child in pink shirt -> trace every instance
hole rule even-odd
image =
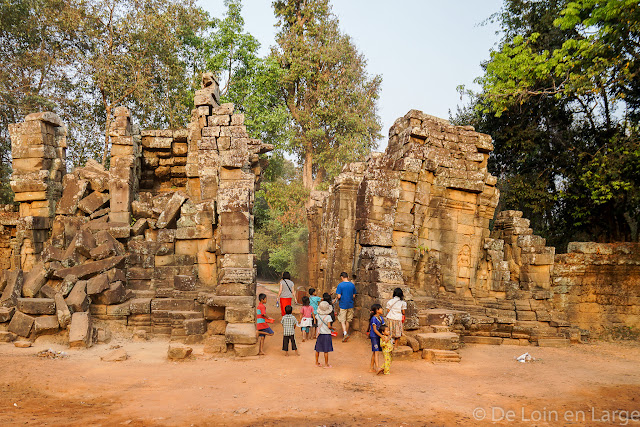
[[[300,325],[302,332],[302,341],[304,342],[309,339],[310,331],[311,326],[312,328],[313,322],[314,312],[313,308],[310,304],[310,298],[307,296],[303,296],[302,301],[303,305],[301,309],[301,321]]]

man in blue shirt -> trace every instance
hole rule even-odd
[[[340,275],[342,281],[338,284],[336,291],[337,299],[338,297],[340,311],[338,315],[338,319],[342,326],[344,336],[342,341],[345,342],[349,339],[350,335],[348,332],[350,323],[353,319],[354,313],[354,300],[356,293],[355,285],[350,281],[346,272],[342,272]]]

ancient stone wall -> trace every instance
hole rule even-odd
[[[132,123],[129,109],[116,107],[110,129],[111,153],[109,170],[93,160],[63,177],[53,160],[63,160],[63,150],[44,153],[55,158],[43,157],[40,150],[29,154],[42,156],[23,165],[20,157],[14,157],[15,174],[12,183],[20,205],[20,219],[3,213],[4,239],[0,239],[0,249],[11,246],[11,259],[21,255],[21,262],[2,272],[0,308],[0,332],[5,340],[18,336],[33,338],[42,333],[68,329],[70,346],[89,346],[99,336],[96,332],[119,326],[138,336],[165,336],[174,341],[206,342],[208,351],[225,353],[230,347],[238,355],[255,354],[255,273],[252,249],[253,229],[252,205],[255,189],[265,164],[258,156],[273,148],[247,136],[242,114],[233,114],[233,104],[218,105],[218,84],[210,74],[204,74],[202,88],[196,92],[192,121],[186,130],[140,130]],[[12,144],[16,154],[38,138],[58,147],[64,145],[55,136],[64,134],[60,119],[50,113],[28,116],[25,122],[12,127]],[[31,182],[46,174],[45,186]],[[39,135],[32,122],[38,122]]]
[[[348,165],[327,193],[314,193],[308,213],[310,236],[310,278],[325,292],[336,288],[342,270],[356,275],[358,292],[356,328],[368,318],[368,307],[374,302],[384,302],[396,287],[402,287],[409,300],[408,330],[431,326],[433,309],[449,309],[459,321],[459,331],[468,341],[493,343],[565,339],[582,340],[587,333],[583,328],[593,331],[605,324],[637,325],[638,316],[633,307],[637,291],[628,284],[617,288],[618,298],[612,292],[613,283],[638,283],[638,275],[633,257],[616,265],[621,255],[595,260],[570,254],[560,255],[529,227],[529,221],[518,211],[499,212],[490,231],[499,197],[496,178],[487,172],[487,160],[493,147],[489,136],[477,133],[470,127],[453,126],[449,122],[413,110],[392,125],[387,151],[372,154],[364,164]],[[606,274],[614,280],[589,295],[578,298],[588,287],[579,287],[583,283],[601,283]],[[602,315],[587,322],[587,317],[576,314],[596,309],[591,300],[600,292],[598,311]],[[556,281],[574,284],[570,289],[556,285]],[[565,264],[578,263],[566,268],[570,273],[560,273]],[[594,266],[604,262],[608,267]]]
[[[604,335],[624,336],[626,328],[637,334],[640,327],[640,244],[624,243],[605,244],[589,242],[573,242],[568,245],[568,253],[556,255],[551,283],[554,304],[557,309],[564,312],[568,321],[581,327]]]

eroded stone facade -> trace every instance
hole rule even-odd
[[[243,114],[234,114],[234,104],[219,105],[218,85],[212,75],[204,74],[202,88],[196,92],[192,120],[187,129],[141,130],[133,123],[128,108],[117,107],[110,129],[111,153],[109,169],[91,160],[84,166],[64,175],[65,126],[54,113],[34,114],[10,128],[14,161],[13,185],[20,212],[1,211],[0,250],[8,255],[0,274],[0,325],[3,341],[18,336],[32,338],[45,332],[68,329],[70,346],[84,347],[106,336],[105,328],[119,325],[140,337],[161,336],[186,343],[205,342],[207,352],[231,352],[243,356],[257,353],[255,326],[255,274],[253,250],[253,196],[265,163],[259,156],[273,148],[247,136]]]
[[[395,287],[402,287],[409,302],[407,328],[420,332],[438,327],[442,318],[469,342],[550,343],[584,339],[589,333],[617,327],[638,327],[637,297],[640,291],[640,275],[637,244],[598,246],[599,254],[576,254],[593,244],[572,243],[569,254],[559,254],[529,227],[529,221],[518,211],[495,212],[499,197],[496,178],[487,172],[487,160],[493,148],[490,136],[475,132],[472,127],[452,125],[447,121],[413,110],[392,125],[386,152],[372,154],[365,163],[348,164],[327,192],[313,193],[309,212],[309,278],[324,291],[334,290],[342,270],[356,275],[358,318],[354,326],[362,328],[368,317],[368,307],[374,302],[386,302]],[[449,309],[446,315],[436,310]]]

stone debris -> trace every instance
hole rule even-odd
[[[56,359],[67,358],[68,356],[69,355],[65,352],[51,349],[46,349],[48,350],[43,350],[36,353],[37,358],[38,357],[50,359]]]
[[[274,148],[248,136],[242,114],[234,114],[234,104],[219,105],[219,86],[213,74],[204,74],[202,88],[196,92],[191,122],[186,129],[141,129],[133,123],[129,109],[117,106],[109,131],[111,154],[109,170],[93,160],[67,173],[65,169],[66,129],[61,120],[51,112],[32,115],[10,128],[14,172],[11,183],[20,209],[0,206],[0,254],[6,257],[0,260],[0,322],[7,322],[11,334],[25,337],[68,329],[70,347],[89,347],[105,333],[103,329],[93,327],[93,320],[121,325],[140,339],[160,337],[183,343],[217,342],[216,352],[225,352],[236,340],[238,345],[255,345],[255,275],[252,251],[253,227],[252,204],[265,162],[258,157]],[[239,329],[227,335],[225,316]],[[244,348],[238,351],[249,354],[254,350]]]
[[[120,348],[113,350],[100,358],[102,361],[111,362],[115,362],[127,360],[129,356],[128,355],[124,348]]]
[[[181,360],[187,358],[192,352],[192,348],[183,344],[170,344],[168,348],[168,353],[167,355],[169,359],[174,360]]]
[[[93,327],[93,320],[118,325],[141,339],[160,337],[175,343],[203,343],[207,352],[250,356],[256,354],[255,311],[256,282],[253,249],[253,203],[267,161],[259,157],[274,148],[248,135],[242,114],[231,104],[221,104],[218,83],[212,73],[204,73],[187,129],[139,129],[127,107],[116,107],[109,131],[111,153],[109,170],[93,160],[66,173],[66,127],[58,116],[48,112],[29,114],[23,122],[10,125],[13,174],[10,181],[18,207],[0,205],[0,323],[4,324],[0,340],[9,341],[68,329],[70,347],[88,347],[100,339],[102,329]],[[640,245],[571,242],[568,254],[559,254],[532,230],[520,211],[495,212],[499,197],[496,178],[488,172],[487,161],[493,147],[491,137],[413,109],[393,124],[385,153],[373,153],[363,162],[347,164],[327,192],[311,192],[307,214],[309,229],[309,282],[320,291],[333,291],[341,270],[355,275],[358,291],[353,328],[366,329],[369,305],[390,299],[396,286],[402,288],[407,301],[406,336],[399,340],[398,357],[421,351],[425,360],[454,360],[462,343],[562,346],[586,340],[590,333],[621,326],[640,326],[635,308],[640,297]]]

